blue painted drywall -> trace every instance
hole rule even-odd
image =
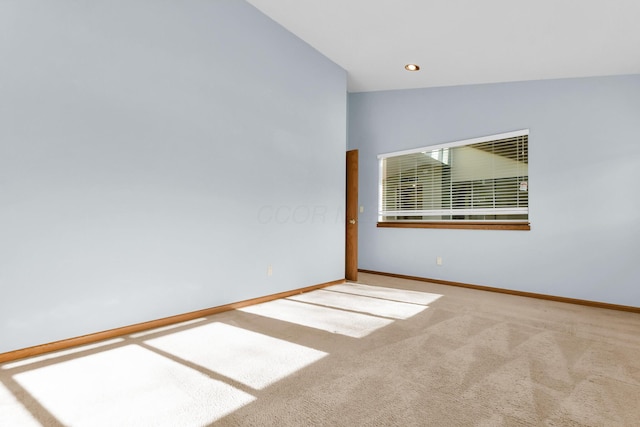
[[[360,218],[359,241],[359,268],[634,306],[640,306],[640,199],[637,187],[640,182],[640,75],[525,82],[349,94],[349,147],[360,152],[360,204],[366,208]],[[529,151],[531,231],[436,230],[376,228],[378,154],[522,129],[530,128]],[[436,256],[443,257],[443,266],[436,266]]]
[[[236,0],[75,2],[25,1],[0,2],[0,329],[0,352],[11,350],[339,279],[344,277],[344,155],[346,147],[346,72],[246,3]],[[270,264],[274,275],[266,276]]]

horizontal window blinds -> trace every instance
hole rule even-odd
[[[379,214],[381,220],[528,220],[528,130],[478,139],[466,144],[460,142],[401,153],[380,156],[380,199]]]

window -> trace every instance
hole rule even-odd
[[[528,130],[513,132],[400,152],[379,155],[380,180],[379,207],[379,226],[403,227],[478,228],[529,229],[528,216]]]

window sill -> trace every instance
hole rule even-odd
[[[412,222],[407,221],[403,222],[378,222],[376,227],[383,228],[420,228],[443,229],[465,229],[488,230],[512,230],[529,231],[531,228],[529,222],[476,222],[470,221],[448,222]]]

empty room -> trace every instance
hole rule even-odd
[[[640,204],[635,185],[640,182],[640,26],[640,3],[634,0],[535,1],[294,0],[80,1],[0,0],[0,426],[609,426],[636,426],[640,417]]]

